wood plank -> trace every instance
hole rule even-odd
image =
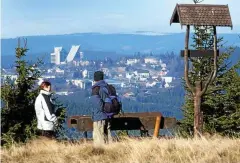
[[[163,117],[164,124],[163,122],[161,128],[164,129],[170,129],[175,127],[177,123],[177,122],[176,118],[172,117]]]
[[[213,57],[214,55],[214,50],[188,50],[188,57]],[[180,54],[182,58],[183,56],[184,58],[184,50],[181,50]],[[219,56],[219,50],[217,50],[217,56]]]

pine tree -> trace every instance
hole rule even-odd
[[[3,105],[1,109],[1,140],[2,144],[8,143],[8,145],[15,142],[23,142],[35,135],[36,131],[36,122],[35,117],[34,102],[36,97],[38,93],[38,89],[35,88],[36,82],[40,76],[40,71],[35,67],[42,63],[41,62],[31,65],[27,63],[24,59],[28,50],[26,47],[28,41],[24,40],[24,47],[20,47],[20,38],[16,50],[16,72],[18,76],[15,82],[8,80],[3,84],[1,89],[2,93],[1,94],[1,98],[3,102]]]
[[[240,123],[240,76],[237,71],[240,69],[240,61],[235,65],[229,68],[224,62],[226,60],[231,56],[232,50],[230,50],[222,54],[222,60],[221,64],[223,65],[216,80],[210,88],[204,97],[203,110],[205,112],[204,119],[205,123],[204,127],[206,132],[213,133],[217,132],[223,135],[234,136],[240,136],[240,127],[239,129]]]

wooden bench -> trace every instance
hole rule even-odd
[[[176,124],[176,118],[172,117],[163,117],[161,113],[159,112],[143,112],[141,113],[125,113],[122,115],[115,115],[113,119],[111,121],[111,130],[140,130],[141,136],[145,136],[148,135],[148,130],[154,129],[154,133],[153,136],[156,137],[158,136],[160,128],[161,129],[169,129],[173,128]],[[86,132],[89,131],[93,131],[93,122],[90,116],[82,115],[78,116],[72,116],[68,118],[68,127],[71,128],[75,128],[79,131],[85,132],[85,137],[87,137]]]

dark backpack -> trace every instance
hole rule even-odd
[[[102,99],[104,103],[103,108],[103,112],[104,112],[109,116],[115,115],[120,113],[120,112],[122,108],[122,106],[120,98],[117,96],[115,87],[112,85],[107,85],[107,87],[102,87],[107,89],[107,92],[104,92],[107,94],[107,98],[105,99],[106,100]],[[92,95],[99,95],[100,86],[97,86],[92,89]]]

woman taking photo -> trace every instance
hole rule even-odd
[[[54,107],[50,97],[51,97],[51,83],[46,81],[45,81],[41,83],[40,88],[41,89],[39,94],[36,99],[35,104],[35,109],[37,118],[37,122],[38,134],[42,136],[45,136],[51,138],[55,137],[54,128],[57,122],[57,118],[54,112]]]

